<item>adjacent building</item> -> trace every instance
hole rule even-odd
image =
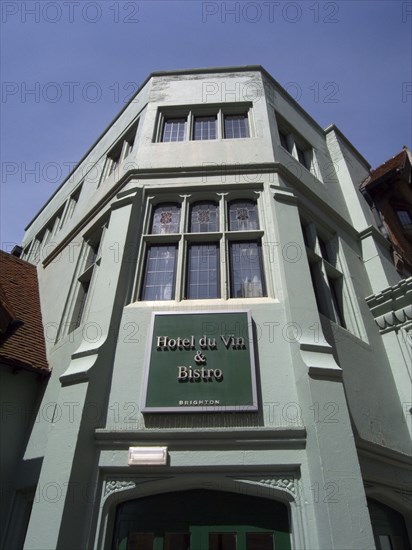
[[[25,533],[24,549],[253,550],[411,548],[411,374],[412,278],[402,278],[393,265],[390,246],[363,195],[369,191],[370,165],[334,124],[322,129],[261,66],[153,72],[26,229],[22,257],[37,267],[48,362],[52,372],[13,483],[14,499],[2,543],[9,550],[17,529]],[[32,493],[33,505],[28,526],[16,524],[22,494]]]
[[[404,147],[402,151],[371,172],[361,185],[360,189],[376,216],[378,225],[383,233],[388,239],[392,246],[392,254],[394,263],[397,270],[403,277],[410,277],[412,273],[412,181],[411,174],[412,154],[408,148]]]
[[[36,266],[0,250],[0,437],[1,448],[0,457],[0,493],[1,497],[0,520],[3,535],[5,535],[5,526],[9,523],[9,535],[8,542],[3,541],[3,548],[22,547],[32,505],[34,492],[31,487],[16,493],[15,488],[24,484],[19,470],[24,454],[49,377],[50,372],[47,360],[41,313]],[[41,456],[32,462],[34,468],[40,471]]]

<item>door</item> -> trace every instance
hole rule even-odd
[[[400,513],[377,501],[368,498],[368,506],[377,550],[410,550],[411,547],[409,543],[405,522]]]
[[[194,490],[147,497],[121,504],[118,508],[113,544],[113,550],[290,550],[290,536],[288,510],[284,504],[267,499],[216,491]]]

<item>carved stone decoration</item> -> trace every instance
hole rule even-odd
[[[134,479],[131,478],[127,479],[114,479],[106,480],[105,484],[104,493],[104,498],[115,492],[125,491],[133,489],[140,485],[158,480],[160,478],[136,478]],[[161,478],[164,479],[169,479],[167,478]]]
[[[407,331],[412,319],[412,307],[411,303],[412,295],[412,276],[392,286],[387,288],[376,294],[367,297],[366,301],[373,315],[381,333],[400,328],[405,328]]]
[[[123,491],[127,489],[133,489],[136,487],[136,483],[133,481],[123,481],[111,479],[111,480],[106,481],[106,485],[104,489],[104,495],[105,497],[116,491]]]
[[[276,488],[287,490],[296,496],[295,478],[291,476],[292,477],[274,477],[266,479],[262,479],[258,481],[258,483],[264,485]]]
[[[139,478],[117,479],[108,479],[105,481],[104,492],[104,498],[114,493],[122,491],[128,491],[135,488],[139,485],[143,485],[145,483],[149,483],[153,481],[157,481],[160,479],[156,477],[147,477],[145,478]],[[161,478],[164,480],[170,478]]]
[[[135,481],[109,480],[107,480],[105,486],[104,495],[105,497],[110,494],[116,491],[126,490],[128,489],[132,489],[136,487],[136,485]]]
[[[297,496],[295,477],[291,475],[285,475],[281,476],[272,476],[265,478],[257,477],[239,480],[240,481],[247,482],[256,484],[288,491],[290,493],[295,497]]]

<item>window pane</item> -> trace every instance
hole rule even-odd
[[[165,533],[164,542],[164,550],[190,550],[190,533]]]
[[[325,241],[320,237],[318,236],[319,245],[322,257],[327,261],[330,263],[330,262],[327,245]]]
[[[231,289],[231,298],[248,297],[261,297],[265,295],[265,290],[262,270],[261,255],[261,248],[259,243],[255,242],[242,242],[238,243],[230,243],[229,253],[230,263]]]
[[[282,147],[286,149],[289,153],[290,152],[290,148],[289,148],[286,134],[279,130],[280,144],[281,142]]]
[[[209,550],[236,550],[236,533],[209,533]]]
[[[158,234],[175,233],[179,232],[180,214],[180,205],[176,204],[162,204],[155,207],[152,220],[151,229],[151,234]]]
[[[342,311],[341,303],[341,299],[342,291],[341,293],[342,282],[341,278],[339,279],[333,279],[330,277],[328,277],[329,286],[330,288],[332,305],[334,316],[336,318],[332,319],[338,324],[345,328],[346,328]]]
[[[243,201],[234,201],[229,204],[229,231],[236,231],[259,229],[259,226],[257,210],[257,206],[255,202],[242,200]]]
[[[90,287],[90,280],[80,283],[79,289],[74,310],[72,322],[70,326],[70,330],[73,330],[80,326],[82,319]]]
[[[381,550],[392,550],[392,546],[390,541],[390,537],[387,535],[379,535],[379,541]]]
[[[274,550],[273,539],[273,533],[246,533],[246,550]]]
[[[219,212],[218,207],[214,202],[203,202],[194,204],[191,209],[190,222],[190,232],[209,232],[218,231],[219,228],[218,217]]]
[[[296,147],[298,159],[300,163],[304,166],[309,170],[310,170],[310,164],[307,159],[305,151],[300,147],[297,145]]]
[[[177,245],[160,245],[158,246],[150,246],[147,253],[144,280],[142,292],[142,300],[169,300],[174,299],[176,257]]]
[[[127,546],[128,550],[153,550],[154,534],[152,533],[130,533],[128,540],[128,544]]]
[[[220,296],[219,288],[218,255],[218,244],[202,244],[200,245],[191,245],[188,249],[187,289],[187,299],[199,299],[216,298]]]
[[[305,165],[305,160],[304,151],[298,146],[296,146],[297,153],[299,161],[301,164]]]
[[[224,138],[242,138],[249,137],[248,117],[247,114],[241,114],[237,115],[224,115]]]
[[[195,117],[194,121],[193,140],[207,140],[216,139],[216,134],[217,116],[203,116],[201,117]]]
[[[183,141],[185,137],[186,118],[180,117],[182,118],[173,118],[165,119],[163,129],[162,142],[170,142]]]
[[[397,210],[397,214],[400,221],[402,225],[407,225],[412,224],[412,219],[410,214],[409,211],[405,210]]]
[[[303,237],[305,245],[309,248],[311,248],[309,230],[309,226],[304,223],[305,222],[301,221],[301,225]]]
[[[320,296],[325,296],[326,292],[326,288],[319,262],[315,264],[309,264],[311,277],[317,306],[319,312],[328,317],[328,312]]]
[[[79,199],[82,187],[83,186],[79,186],[79,187],[71,196],[69,200],[69,202],[66,214],[62,221],[61,226],[61,228],[66,221],[66,220],[70,220],[73,215],[75,209]]]
[[[133,149],[134,145],[134,139],[136,138],[132,137],[129,141],[126,141],[125,152],[124,156],[126,157],[130,154]]]
[[[91,265],[95,264],[99,256],[100,249],[102,236],[102,232],[101,234],[95,235],[88,241],[88,246],[85,251],[86,257],[86,261],[84,271],[88,269]]]

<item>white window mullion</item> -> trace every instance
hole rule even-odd
[[[184,299],[185,269],[186,265],[187,245],[184,238],[180,238],[177,248],[177,259],[175,283],[176,284],[175,293],[175,300],[179,302]]]
[[[221,295],[222,299],[227,300],[229,296],[230,277],[229,268],[228,246],[226,232],[228,229],[228,225],[226,221],[227,211],[227,204],[226,197],[227,193],[220,193],[219,214],[219,226],[222,237],[220,240],[220,275]],[[218,117],[221,121],[221,116]],[[221,115],[221,110],[219,112]]]
[[[179,230],[180,236],[177,253],[178,255],[176,269],[176,283],[175,300],[180,301],[184,299],[185,295],[185,274],[187,258],[187,242],[183,236],[186,230],[188,221],[188,206],[187,195],[183,195],[182,197],[180,221],[180,226]]]
[[[217,138],[219,139],[223,139],[223,116],[222,109],[220,108],[217,114]]]
[[[222,299],[227,300],[229,297],[229,290],[230,280],[228,260],[228,248],[225,233],[223,233],[223,236],[220,240],[219,246],[220,262],[220,285],[221,295]]]
[[[186,140],[192,140],[193,138],[193,126],[194,122],[193,111],[189,111],[187,118],[186,131],[185,141]]]

